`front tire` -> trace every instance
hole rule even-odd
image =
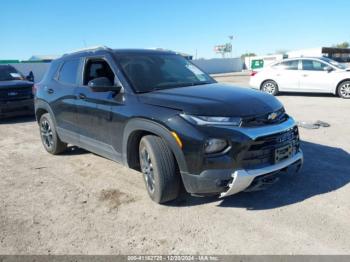
[[[180,180],[177,170],[174,156],[168,146],[162,138],[152,135],[147,135],[142,138],[139,145],[139,150],[140,164],[147,190],[149,195],[152,200],[158,203],[164,203],[175,199],[179,196]]]
[[[346,81],[342,82],[339,86],[337,90],[338,96],[345,99],[350,99],[350,81]]]
[[[279,90],[278,91],[278,86],[276,82],[272,80],[268,80],[264,82],[263,83],[261,86],[261,91],[262,91],[266,93],[270,94],[274,96],[278,94]]]
[[[62,152],[67,148],[67,144],[61,141],[57,134],[55,126],[49,113],[46,113],[41,116],[39,123],[41,140],[46,151],[54,155],[58,154]]]

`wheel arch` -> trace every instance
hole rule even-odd
[[[55,125],[57,126],[57,125],[54,113],[53,112],[48,103],[42,100],[36,100],[35,103],[35,114],[37,122],[39,123],[41,116],[46,113],[49,113]]]
[[[132,169],[139,170],[139,162],[138,149],[139,143],[142,137],[146,135],[155,135],[161,137],[167,144],[174,155],[176,161],[179,168],[181,172],[187,172],[187,166],[182,151],[174,138],[171,134],[169,129],[157,122],[148,119],[138,118],[134,118],[127,123],[124,129],[122,151],[123,164]]]
[[[276,83],[276,84],[279,89],[279,86],[277,82],[273,79],[266,79],[262,81],[259,87],[259,88],[261,91],[262,87],[264,84],[265,83],[268,81],[272,81]]]
[[[338,90],[341,84],[347,81],[350,81],[350,78],[345,78],[347,79],[344,79],[340,81],[339,82],[336,87],[335,92],[334,90],[334,94],[338,95]]]

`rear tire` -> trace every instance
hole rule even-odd
[[[338,86],[337,91],[338,96],[345,99],[350,99],[350,81],[345,81],[343,82]]]
[[[44,113],[41,117],[39,122],[40,134],[43,145],[47,152],[54,155],[58,154],[62,152],[67,149],[67,144],[61,141],[57,134],[55,126],[49,113]]]
[[[278,91],[278,86],[276,82],[272,80],[268,80],[264,82],[263,82],[260,89],[264,92],[270,94],[274,96],[278,94],[279,90]]]
[[[180,182],[180,178],[177,172],[175,159],[170,149],[163,139],[157,136],[151,135],[147,135],[142,138],[139,145],[140,164],[147,190],[149,195],[152,200],[158,203],[164,203],[175,199],[179,196]]]

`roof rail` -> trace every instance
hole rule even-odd
[[[74,50],[68,53],[63,54],[63,56],[64,56],[77,53],[89,51],[94,52],[102,50],[112,50],[112,49],[106,46],[91,46],[93,47],[88,47]]]

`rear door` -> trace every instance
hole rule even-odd
[[[78,73],[78,69],[80,66],[80,59],[78,58],[66,60],[60,65],[58,70],[54,77],[54,79],[44,86],[44,90],[47,94],[47,100],[50,101],[50,106],[54,113],[57,125],[57,129],[60,136],[65,142],[75,143],[78,137],[77,133],[78,129],[76,114],[76,99],[75,92],[77,85]]]
[[[334,78],[334,72],[329,72],[325,69],[330,66],[318,60],[306,59],[302,59],[302,65],[300,85],[300,90],[307,92],[331,92],[335,89]]]
[[[272,67],[274,73],[273,74],[272,79],[273,79],[277,82],[279,90],[282,91],[298,91],[299,87],[300,77],[300,62],[297,58],[296,60],[290,60],[284,61],[273,66]]]

